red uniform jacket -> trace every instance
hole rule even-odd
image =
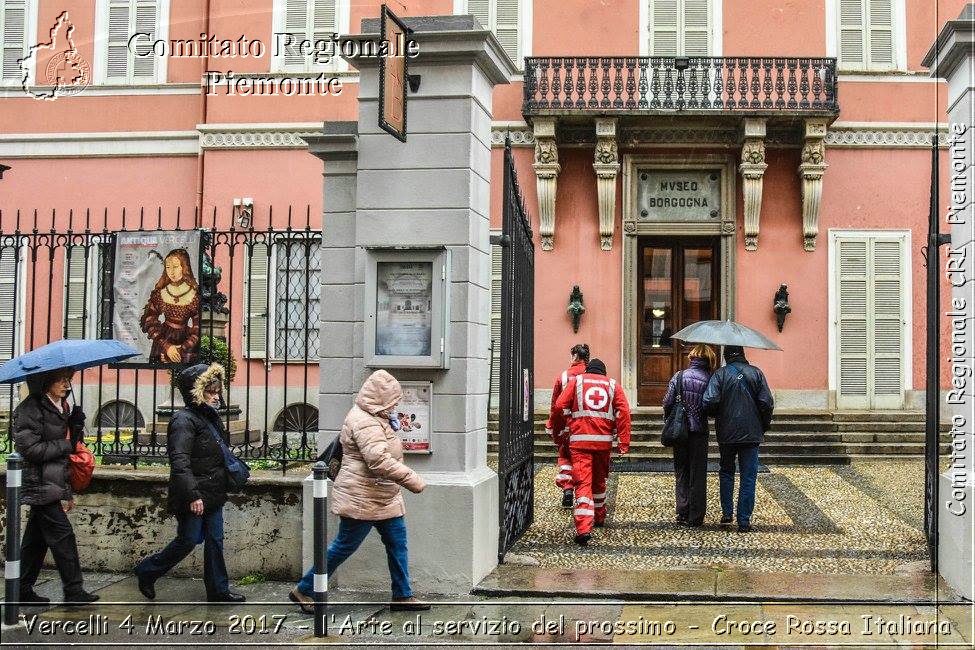
[[[570,449],[582,449],[600,451],[612,449],[614,432],[618,436],[620,454],[629,450],[631,422],[629,407],[623,389],[613,379],[597,374],[583,373],[571,379],[556,401],[552,411],[552,429],[561,433],[567,417],[569,430],[568,442]],[[557,444],[564,442],[564,434],[558,433],[554,436]]]
[[[546,431],[549,436],[553,436],[553,419],[555,406],[556,402],[564,389],[568,384],[570,379],[585,372],[586,362],[580,361],[573,364],[556,378],[551,399],[550,412],[550,416],[546,424]],[[567,427],[558,433],[568,432]],[[563,415],[567,416],[571,413],[563,412]]]

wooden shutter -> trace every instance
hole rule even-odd
[[[297,42],[308,37],[308,0],[285,0],[284,32],[291,34]],[[285,46],[284,65],[289,68],[304,68],[305,56],[300,53],[299,48],[292,45]]]
[[[839,0],[840,6],[839,26],[840,30],[839,58],[842,66],[852,68],[862,68],[866,66],[866,55],[864,45],[865,22],[864,5],[865,0]]]
[[[89,292],[93,289],[88,286],[88,271],[84,246],[71,246],[66,249],[65,264],[65,296],[64,300],[65,338],[72,339],[95,338],[95,333],[86,331],[86,300],[92,296]]]
[[[24,0],[4,0],[0,14],[0,35],[2,35],[2,80],[21,79],[21,71],[19,60],[25,55],[26,45],[26,8]]]
[[[686,56],[692,56],[707,57],[710,53],[710,35],[711,31],[710,6],[710,0],[683,0],[683,14],[682,45],[680,53]]]
[[[150,34],[149,42],[142,37],[137,47],[137,54],[144,54],[151,51],[149,43],[156,40],[158,25],[158,8],[156,2],[152,1],[148,2],[141,0],[137,0],[135,4],[134,21],[134,30],[130,33],[145,33]],[[152,80],[155,76],[157,56],[153,54],[149,56],[137,56],[131,53],[132,61],[132,75],[135,80]]]
[[[651,4],[649,13],[650,19],[649,31],[651,42],[650,52],[652,56],[677,56],[679,51],[679,0],[650,0]]]
[[[311,31],[313,40],[317,41],[322,39],[326,40],[330,39],[331,35],[336,32],[336,0],[313,0],[313,8],[312,27]]]
[[[902,372],[903,362],[902,267],[902,241],[876,239],[871,242],[873,251],[871,279],[872,283],[872,313],[873,380],[874,408],[901,408],[903,404],[903,381]]]
[[[904,323],[902,310],[904,273],[902,261],[904,242],[899,239],[871,237],[852,239],[840,239],[837,243],[839,302],[838,317],[839,375],[837,405],[842,408],[872,408],[895,409],[903,407],[903,386]]]
[[[837,333],[839,352],[838,359],[839,363],[837,405],[841,408],[869,408],[868,381],[868,262],[867,257],[868,241],[864,239],[842,239],[837,242],[838,286],[838,322]]]
[[[491,402],[494,409],[498,409],[499,403],[500,371],[501,321],[502,289],[502,246],[491,244],[491,274],[490,297],[491,301],[490,318],[491,359]],[[492,234],[500,234],[500,231],[492,231]]]
[[[18,303],[17,283],[21,279],[18,273],[18,257],[16,249],[9,247],[2,247],[0,251],[0,361],[8,360],[20,353],[20,348],[17,338],[19,334],[19,323],[15,321],[15,310],[18,322],[22,317]]]
[[[128,50],[127,44],[130,37],[130,19],[131,9],[129,0],[110,0],[108,10],[108,30],[106,76],[111,79],[124,79],[128,77],[130,56]]]
[[[246,314],[244,330],[245,335],[244,346],[244,356],[254,358],[265,358],[267,354],[267,346],[269,317],[268,310],[270,285],[269,281],[270,259],[268,246],[262,242],[253,245],[252,254],[247,257],[246,285],[244,310]]]
[[[871,68],[893,68],[895,64],[893,29],[893,9],[892,0],[868,0],[869,4],[867,44],[869,55],[869,63]]]
[[[494,29],[491,19],[490,4],[490,0],[468,0],[467,9],[467,13],[475,16],[483,28],[488,29]]]
[[[520,52],[519,25],[519,0],[496,0],[496,18],[494,31],[500,43],[510,59],[514,62],[518,69],[523,69],[523,63]]]

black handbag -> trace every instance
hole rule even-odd
[[[677,392],[675,400],[665,421],[661,438],[662,445],[666,447],[672,447],[685,444],[688,440],[689,430],[689,423],[683,396],[683,390],[682,379],[683,371],[679,371],[677,378]]]
[[[215,441],[220,448],[224,458],[224,462],[227,473],[227,489],[228,493],[234,493],[242,491],[246,485],[250,477],[250,473],[248,465],[231,451],[216,428],[209,421],[200,420],[207,427]]]
[[[340,436],[336,436],[335,438],[315,460],[325,462],[328,467],[327,471],[327,475],[330,480],[334,481],[338,474],[340,468],[343,455],[343,449],[340,440]]]

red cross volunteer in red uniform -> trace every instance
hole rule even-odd
[[[586,366],[586,372],[571,379],[557,400],[552,412],[552,429],[561,432],[568,416],[568,443],[573,472],[575,494],[574,519],[576,533],[575,542],[584,546],[589,542],[593,525],[603,526],[606,516],[606,485],[614,436],[618,438],[618,452],[625,455],[629,450],[631,423],[629,406],[622,388],[615,380],[607,377],[605,366],[600,360],[594,359]]]
[[[552,426],[555,403],[570,379],[584,372],[590,357],[590,350],[588,344],[577,344],[570,349],[571,360],[569,368],[561,373],[556,379],[552,394],[550,416],[546,425],[546,433],[555,440]],[[562,499],[562,507],[566,509],[573,509],[573,484],[571,460],[567,443],[568,429],[564,427],[563,431],[558,432],[560,436],[565,435],[566,444],[560,444],[556,441],[558,453],[555,484],[563,492]]]

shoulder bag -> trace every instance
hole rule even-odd
[[[196,419],[201,421],[208,429],[220,448],[224,458],[224,463],[227,470],[228,482],[228,493],[241,492],[249,480],[250,474],[249,468],[246,463],[232,452],[224,441],[218,430],[209,422],[194,415]]]
[[[666,447],[672,447],[685,444],[688,440],[689,430],[689,423],[683,396],[683,386],[682,382],[683,370],[677,374],[677,387],[675,401],[665,421],[661,438],[662,445]]]
[[[323,462],[328,466],[327,473],[328,478],[334,482],[339,472],[343,455],[343,448],[340,440],[341,434],[336,437],[315,460]]]

